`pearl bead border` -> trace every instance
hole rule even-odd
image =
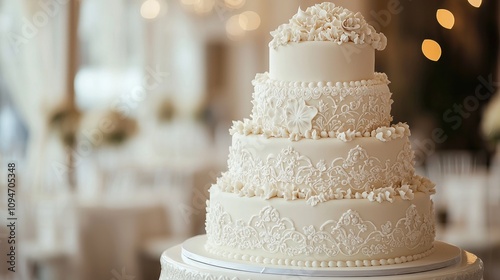
[[[334,268],[357,267],[384,266],[386,265],[399,264],[413,261],[421,259],[430,255],[434,252],[435,247],[433,246],[425,252],[412,255],[404,256],[393,258],[368,260],[370,259],[362,260],[354,260],[344,261],[340,260],[336,261],[299,260],[284,258],[271,258],[259,256],[244,254],[233,253],[223,250],[214,248],[206,243],[205,250],[214,255],[222,258],[268,265],[276,265],[306,268]]]

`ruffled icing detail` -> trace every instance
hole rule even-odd
[[[344,8],[328,2],[325,2],[309,7],[304,11],[299,8],[297,13],[290,19],[289,23],[280,25],[276,30],[271,32],[273,38],[269,46],[275,49],[293,42],[312,41],[327,41],[336,43],[340,45],[344,43],[353,43],[357,45],[368,45],[377,50],[384,50],[387,44],[387,39],[385,35],[376,31],[373,26],[369,25],[360,12],[356,13]]]
[[[404,200],[413,200],[415,193],[421,192],[430,195],[435,194],[435,184],[425,177],[414,175],[410,181],[405,181],[400,185],[379,188],[369,191],[354,191],[351,189],[346,190],[341,188],[337,188],[333,189],[327,193],[321,193],[315,196],[308,196],[301,190],[288,183],[286,190],[274,187],[270,184],[266,184],[262,189],[256,189],[248,185],[241,182],[233,182],[228,178],[226,172],[221,177],[217,179],[217,183],[213,187],[218,187],[221,191],[235,193],[241,196],[245,196],[249,197],[258,196],[264,199],[269,199],[278,197],[287,200],[305,199],[308,204],[315,207],[317,204],[331,200],[352,199],[366,199],[371,202],[383,203],[385,201],[392,203],[397,195]]]
[[[358,131],[347,130],[342,132],[338,131],[320,132],[315,129],[306,129],[302,136],[295,132],[290,133],[289,128],[277,127],[272,130],[265,131],[258,123],[246,118],[242,121],[233,121],[233,126],[228,130],[231,135],[237,134],[248,135],[262,135],[268,138],[274,137],[277,138],[288,138],[293,141],[297,141],[301,139],[312,139],[317,140],[323,138],[336,138],[344,142],[349,142],[357,138],[366,137],[374,137],[382,142],[388,142],[392,140],[399,139],[410,136],[411,134],[409,127],[406,123],[402,123],[394,124],[389,127],[381,127],[369,132],[363,134]]]
[[[398,123],[398,125],[389,127],[382,127],[375,129],[377,130],[372,131],[371,136],[374,137],[383,142],[385,142],[389,141],[393,139],[397,139],[410,136],[410,132],[409,127],[406,123]]]

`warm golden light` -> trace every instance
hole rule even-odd
[[[482,0],[468,0],[469,4],[470,4],[474,7],[479,8],[481,6],[482,2]]]
[[[181,0],[182,4],[187,5],[193,5],[200,0]]]
[[[245,0],[224,0],[225,6],[231,9],[238,9],[242,7],[245,4]]]
[[[228,37],[233,40],[236,40],[240,38],[245,34],[245,30],[241,27],[239,20],[240,15],[234,15],[227,20],[226,25],[226,32]]]
[[[161,7],[159,2],[157,1],[159,0],[146,0],[141,6],[140,12],[142,17],[146,19],[153,19],[157,17],[159,15]]]
[[[425,39],[422,44],[422,51],[423,53],[426,57],[427,58],[432,61],[438,61],[440,58],[442,53],[440,45],[435,41],[430,39]]]
[[[251,11],[247,11],[242,13],[239,15],[239,24],[242,29],[247,31],[256,30],[260,25],[261,21],[260,16],[255,12]]]
[[[208,13],[212,11],[215,5],[215,0],[199,0],[195,1],[193,6],[194,10],[197,14],[204,14]]]
[[[454,17],[453,13],[446,9],[438,9],[436,15],[437,20],[441,26],[448,29],[452,29],[454,25],[455,21],[455,17]]]

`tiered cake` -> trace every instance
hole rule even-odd
[[[391,124],[391,95],[386,74],[374,72],[375,50],[384,50],[387,38],[369,25],[361,15],[329,3],[323,3],[298,12],[290,21],[271,33],[269,73],[257,74],[254,81],[253,108],[251,118],[235,122],[230,131],[232,138],[227,170],[210,189],[210,197],[207,203],[206,235],[193,238],[182,244],[182,259],[179,246],[166,251],[162,258],[162,279],[284,279],[272,274],[312,276],[384,276],[450,267],[432,272],[432,277],[440,277],[466,275],[468,279],[481,279],[482,261],[463,253],[458,248],[435,241],[435,224],[431,196],[434,192],[434,183],[415,174],[409,127],[405,123]],[[411,279],[427,279],[429,274],[423,274]]]
[[[206,251],[226,258],[259,263],[302,267],[332,267],[384,265],[407,262],[421,258],[432,252],[435,233],[433,208],[430,196],[434,191],[434,186],[429,180],[415,175],[408,126],[402,123],[391,125],[391,95],[386,74],[373,72],[375,51],[386,47],[386,37],[367,24],[363,17],[331,3],[323,3],[298,12],[290,21],[272,32],[273,38],[270,44],[270,72],[256,75],[254,82],[253,107],[251,118],[235,122],[231,130],[232,139],[227,170],[210,189],[206,226],[207,238]]]

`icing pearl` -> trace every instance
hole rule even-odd
[[[354,261],[347,261],[346,263],[347,267],[355,267],[356,266]]]
[[[387,260],[388,264],[391,265],[395,263],[395,260],[392,258],[391,258]]]
[[[363,264],[365,267],[371,266],[371,261],[369,260],[365,260],[364,259]]]
[[[355,83],[355,87],[356,85],[357,87],[361,86],[361,85],[360,81],[356,81]]]
[[[341,86],[342,88],[342,83],[340,82],[336,82],[336,87],[340,88]]]
[[[327,84],[325,84],[329,87],[332,87],[333,85],[333,83],[331,82],[327,82]]]
[[[341,261],[337,261],[337,267],[345,267],[346,266],[345,262]]]
[[[333,261],[329,261],[328,263],[328,267],[336,267],[336,263]]]
[[[372,266],[379,266],[380,265],[379,261],[375,260],[372,260],[371,263]]]
[[[359,260],[356,260],[355,263],[356,267],[362,267],[363,265],[363,261]]]

